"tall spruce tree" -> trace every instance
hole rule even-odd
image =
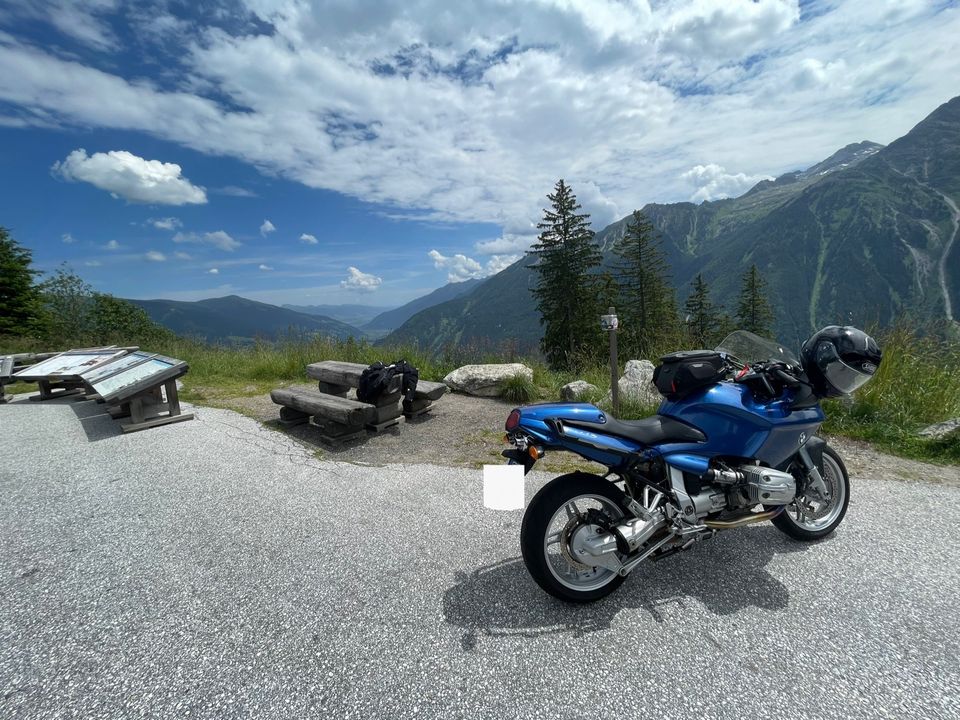
[[[641,211],[635,209],[622,237],[614,244],[614,251],[622,260],[615,267],[621,290],[621,305],[623,309],[622,338],[628,351],[642,357],[664,344],[665,340],[674,335],[677,321],[677,313],[674,293],[670,283],[669,267],[658,236],[651,222]]]
[[[749,331],[761,336],[773,336],[772,327],[774,320],[774,312],[765,294],[766,284],[755,265],[751,265],[750,269],[744,274],[737,307],[736,318],[740,329]]]
[[[692,290],[685,304],[686,324],[692,343],[699,348],[712,347],[719,338],[721,320],[720,313],[709,297],[709,286],[699,272],[692,282]]]
[[[40,321],[41,305],[39,293],[34,283],[34,277],[40,273],[31,269],[32,255],[29,250],[19,245],[9,234],[7,229],[0,227],[0,335],[19,335],[31,333],[36,330]]]
[[[576,212],[582,208],[569,186],[561,178],[547,197],[551,207],[544,210],[543,220],[537,226],[541,233],[529,252],[538,260],[531,266],[538,274],[537,284],[533,290],[544,331],[541,347],[550,365],[556,369],[573,369],[582,361],[595,354],[600,343],[599,312],[594,271],[600,264],[601,253],[593,241],[594,234],[588,225],[589,214]]]

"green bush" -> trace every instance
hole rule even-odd
[[[506,379],[503,384],[502,397],[508,401],[520,404],[527,403],[537,398],[538,394],[537,387],[533,381],[522,374],[516,374]]]

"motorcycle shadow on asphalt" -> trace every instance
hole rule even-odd
[[[618,590],[600,601],[581,605],[566,603],[553,598],[540,589],[526,571],[522,558],[514,557],[483,566],[469,573],[457,573],[455,584],[443,593],[443,610],[446,623],[463,629],[462,646],[465,651],[475,651],[482,637],[530,637],[568,633],[575,637],[609,628],[619,612],[625,609],[642,609],[657,623],[668,624],[686,617],[686,602],[699,601],[709,613],[720,616],[731,614],[752,606],[773,612],[787,608],[790,600],[788,588],[765,569],[775,555],[805,551],[815,545],[795,542],[771,526],[764,525],[721,534],[691,549],[656,563],[648,562],[638,567]]]

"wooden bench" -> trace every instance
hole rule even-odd
[[[399,424],[401,415],[411,418],[428,411],[433,400],[439,399],[447,389],[442,383],[419,382],[411,406],[403,410],[400,405],[402,377],[395,375],[385,391],[373,404],[346,397],[350,391],[357,388],[366,365],[336,361],[325,361],[308,365],[306,369],[308,376],[318,381],[318,392],[283,388],[271,391],[271,400],[281,406],[280,419],[282,425],[291,426],[309,422],[321,430],[321,438],[328,442],[339,444],[364,436],[366,431],[379,432]]]

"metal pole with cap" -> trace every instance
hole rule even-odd
[[[619,391],[618,382],[619,372],[618,368],[617,345],[618,319],[614,307],[609,307],[606,315],[601,316],[601,324],[604,330],[609,332],[610,361],[612,410],[615,417],[619,415]]]

